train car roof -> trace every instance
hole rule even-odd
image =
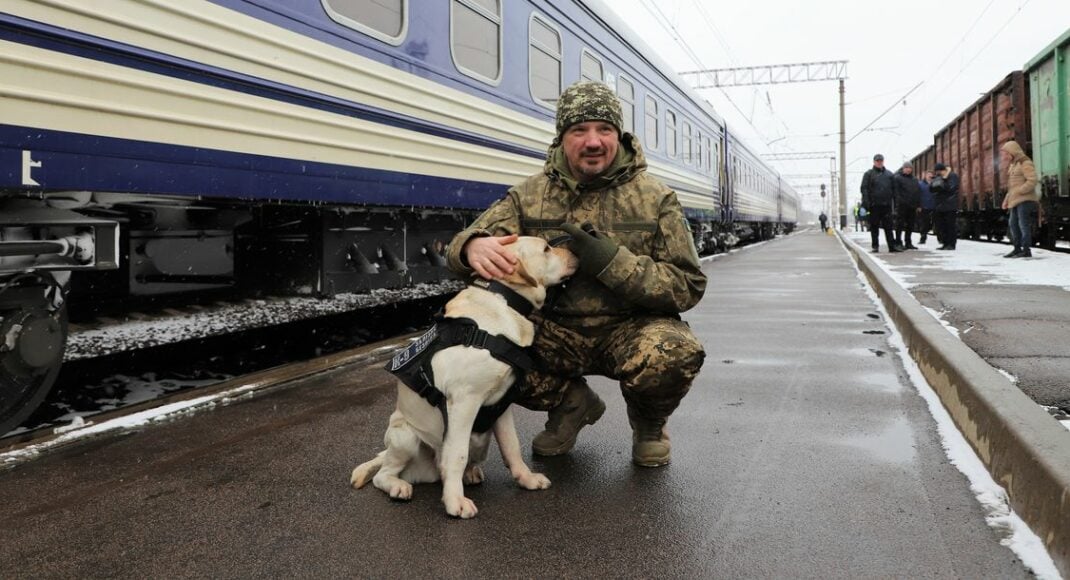
[[[1052,53],[1061,46],[1066,44],[1070,44],[1070,29],[1069,29],[1024,65],[1023,70],[1027,72],[1043,62],[1050,58]]]

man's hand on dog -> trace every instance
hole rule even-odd
[[[481,277],[491,280],[503,277],[513,273],[517,259],[513,252],[504,246],[516,242],[519,237],[515,234],[506,236],[494,237],[478,237],[470,239],[465,245],[464,249],[467,262]]]

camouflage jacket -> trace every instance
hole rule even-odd
[[[637,314],[675,314],[692,308],[703,296],[706,283],[683,210],[674,192],[647,173],[645,159],[637,139],[632,134],[625,134],[615,160],[603,176],[588,184],[579,184],[571,177],[561,147],[551,147],[543,173],[534,175],[510,189],[505,197],[491,206],[472,224],[453,239],[447,252],[450,268],[458,273],[471,276],[472,270],[462,259],[462,248],[473,236],[510,234],[531,235],[551,239],[565,233],[558,227],[565,222],[580,224],[588,222],[620,244],[620,250],[596,279],[577,274],[543,314],[565,325],[589,327],[616,322]]]

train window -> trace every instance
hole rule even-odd
[[[648,95],[645,99],[645,108],[644,106],[645,118],[644,124],[645,126],[644,139],[643,143],[644,147],[651,149],[657,149],[659,146],[658,138],[659,132],[658,124],[659,120],[657,100]]]
[[[341,24],[393,45],[400,45],[407,32],[409,0],[321,0],[323,6],[330,18]]]
[[[620,75],[617,84],[617,91],[622,110],[623,120],[623,124],[622,131],[630,133],[634,133],[635,93],[634,83]]]
[[[709,137],[704,137],[704,145],[703,149],[704,153],[704,164],[707,171],[711,171],[713,167],[712,160],[712,152],[711,141]]]
[[[686,120],[682,122],[682,157],[685,164],[690,165],[694,162],[692,155],[692,129],[690,123]]]
[[[501,26],[502,21],[500,0],[451,0],[451,53],[455,66],[463,73],[493,83],[500,81],[502,69],[501,50],[502,39]]]
[[[676,157],[678,153],[677,146],[677,121],[676,114],[671,111],[666,111],[666,153],[671,157]]]
[[[714,169],[714,173],[719,175],[720,171],[721,163],[720,165],[721,157],[721,144],[720,140],[714,141],[715,150],[713,162],[711,168]]]
[[[702,148],[703,143],[702,138],[698,130],[696,128],[696,136],[695,141],[696,145],[695,149],[696,155],[696,163],[697,167],[701,170],[703,164],[704,156],[704,151]]]
[[[529,83],[531,94],[537,103],[553,108],[562,90],[562,43],[560,33],[545,19],[533,13],[530,22],[529,37],[530,41],[529,52]]]
[[[591,53],[585,48],[581,54],[581,80],[600,82],[604,82],[604,69],[602,61]]]

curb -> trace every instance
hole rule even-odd
[[[1070,578],[1070,433],[1055,421],[1025,394],[931,316],[910,293],[902,288],[863,251],[839,233],[840,241],[851,254],[881,299],[902,336],[910,354],[968,442],[981,459],[996,482],[1006,489],[1012,507],[1041,539],[1062,575]]]

